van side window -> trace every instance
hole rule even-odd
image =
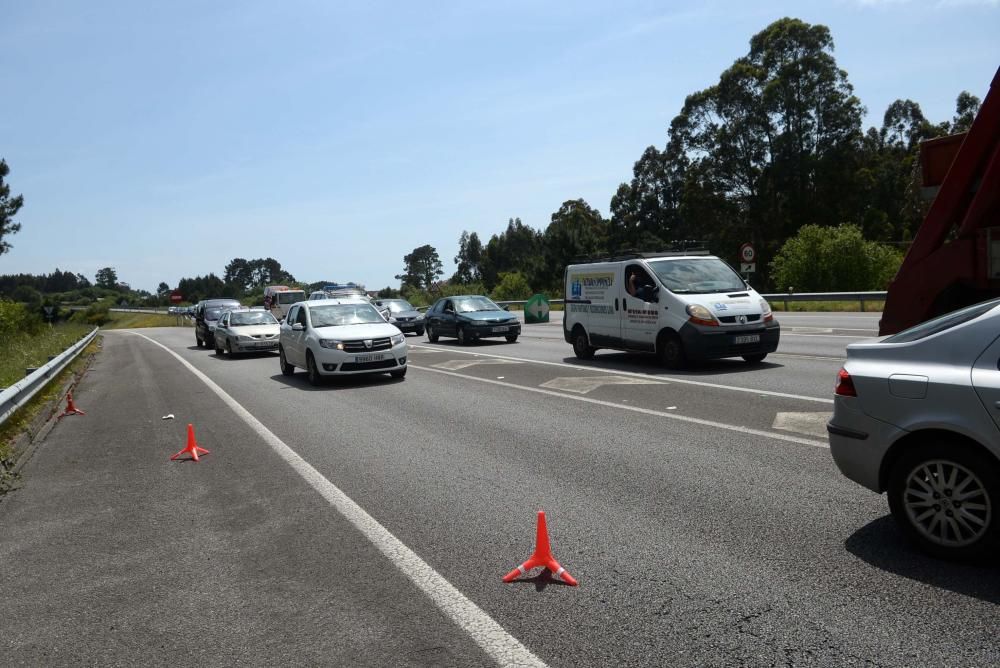
[[[628,294],[645,302],[650,302],[653,297],[655,288],[655,284],[652,279],[643,267],[636,264],[632,264],[625,267],[625,284]]]

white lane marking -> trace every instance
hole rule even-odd
[[[786,328],[789,330],[796,333],[810,333],[817,334],[815,333],[831,334],[834,332],[833,328],[803,327],[793,327],[795,326]],[[784,331],[781,333],[789,333]]]
[[[471,366],[484,365],[509,364],[520,364],[520,362],[515,362],[507,360],[495,359],[487,359],[457,360],[451,360],[439,363],[433,364],[434,367],[454,371],[460,370]]]
[[[782,433],[752,428],[742,425],[729,424],[634,406],[623,405],[619,403],[581,396],[577,396],[550,390],[461,374],[428,367],[417,366],[410,364],[409,368],[468,380],[496,385],[520,391],[530,392],[617,409],[624,410],[727,430],[745,434],[749,434],[821,448],[830,448],[827,443],[788,435]]]
[[[547,666],[542,661],[396,537],[335,485],[327,479],[259,421],[239,403],[206,375],[168,347],[140,333],[128,331],[126,333],[141,337],[168,352],[197,377],[240,417],[297,473],[353,525],[406,576],[432,600],[434,604],[501,666]]]
[[[804,359],[827,361],[834,361],[843,362],[846,358],[846,356],[841,357],[821,356],[791,353],[779,353],[771,353],[770,356],[784,357]]]
[[[623,376],[592,376],[590,377],[558,377],[541,384],[540,387],[577,393],[586,394],[604,385],[610,384],[617,385],[633,385],[656,384],[660,385],[667,384],[663,382]]]
[[[828,412],[778,412],[772,424],[772,429],[790,431],[811,436],[825,437],[827,432],[826,425],[832,414]]]
[[[458,350],[449,350],[453,353],[491,357],[513,361],[572,369],[576,370],[612,374],[665,382],[685,384],[754,394],[760,396],[770,396],[829,404],[833,404],[833,398],[813,397],[773,391],[698,381],[669,375],[659,376],[616,370],[605,370],[598,367],[580,366],[564,363],[530,359]]]
[[[791,337],[809,337],[832,338],[848,338],[861,340],[866,339],[876,338],[876,333],[868,336],[846,335],[824,334],[799,334],[782,332],[781,336],[784,337],[788,336]]]

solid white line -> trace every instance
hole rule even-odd
[[[409,368],[480,382],[492,384],[520,391],[530,392],[624,410],[711,427],[806,445],[821,448],[829,448],[828,444],[824,442],[791,436],[771,431],[756,429],[740,425],[734,425],[628,405],[529,386],[519,385],[497,380],[476,377],[433,368],[417,366],[410,363]]]
[[[792,394],[766,390],[719,384],[692,380],[675,376],[644,374],[633,372],[623,371],[591,366],[581,366],[559,362],[555,362],[469,351],[457,349],[410,344],[410,347],[446,351],[453,353],[497,358],[514,362],[523,362],[586,371],[629,376],[667,383],[678,383],[748,393],[822,403],[833,404],[833,399]]]
[[[867,339],[876,338],[877,334],[873,334],[870,336],[842,335],[828,334],[801,334],[782,332],[781,337],[808,337],[831,338],[838,338]]]
[[[443,612],[501,666],[546,666],[543,662],[396,537],[335,485],[327,479],[273,433],[232,397],[206,375],[165,345],[137,332],[125,332],[140,337],[164,349],[203,382],[258,434],[279,456],[369,540]]]

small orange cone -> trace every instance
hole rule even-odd
[[[557,562],[552,554],[549,541],[546,518],[544,511],[537,511],[536,545],[534,553],[529,559],[502,578],[504,583],[512,582],[519,577],[525,575],[527,571],[539,567],[546,568],[557,577],[570,586],[578,586],[578,582]]]
[[[175,460],[185,454],[190,454],[190,459],[200,463],[199,454],[209,454],[210,451],[197,445],[195,438],[193,425],[189,423],[187,427],[187,444],[185,448],[171,457],[171,461]]]
[[[59,417],[64,417],[70,415],[85,415],[85,412],[77,408],[73,401],[72,392],[70,391],[67,395],[67,406],[64,412]]]

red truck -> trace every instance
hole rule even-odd
[[[938,189],[934,199],[897,274],[889,286],[880,327],[880,335],[892,334],[938,315],[987,299],[1000,296],[1000,69],[998,69],[977,115],[967,132],[929,141],[920,146],[923,187]]]

